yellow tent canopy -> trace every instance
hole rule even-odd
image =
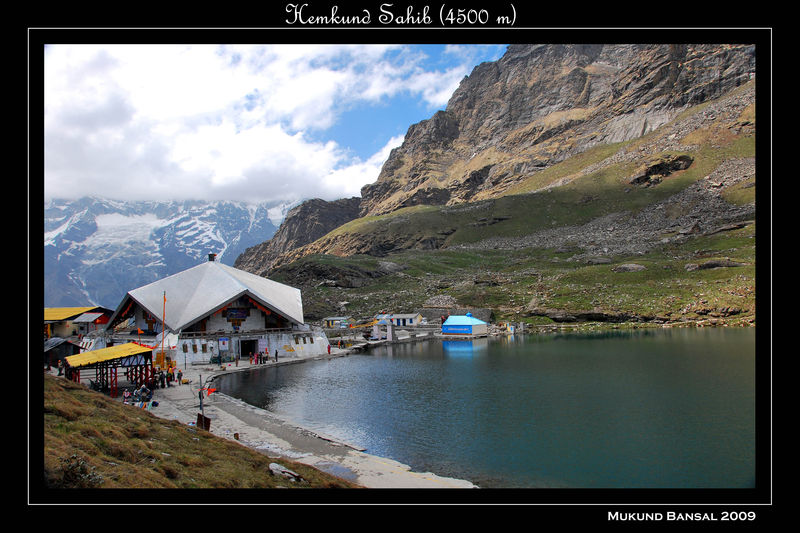
[[[117,345],[107,348],[84,352],[80,354],[67,357],[65,359],[70,368],[75,368],[82,367],[144,353],[150,352],[154,349],[131,342],[125,344]]]
[[[89,307],[70,307],[48,308],[44,308],[44,321],[57,321],[66,320],[73,317],[76,317],[82,314],[97,308],[97,306],[93,306]]]

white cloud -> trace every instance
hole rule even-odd
[[[169,199],[202,198],[293,202],[312,196],[333,199],[358,195],[362,186],[375,180],[390,149],[400,142],[391,138],[382,150],[362,161],[335,140],[319,142],[320,134],[336,122],[341,113],[359,103],[379,102],[401,93],[415,94],[432,108],[443,105],[471,65],[436,71],[423,70],[419,53],[399,46],[246,46],[67,45],[47,47],[45,57],[45,194],[46,198],[92,195],[123,199]]]
[[[384,147],[365,162],[358,162],[341,169],[332,171],[323,178],[321,186],[324,191],[322,197],[347,198],[360,195],[361,188],[365,185],[374,182],[379,173],[382,166],[388,157],[391,149],[401,145],[403,140],[404,136],[399,136],[391,139]]]

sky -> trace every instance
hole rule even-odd
[[[250,202],[295,203],[308,198],[336,199],[360,196],[361,186],[374,182],[391,149],[400,145],[409,126],[430,117],[445,105],[461,80],[480,62],[499,60],[507,45],[282,45],[270,46],[216,45],[63,45],[46,46],[44,60],[44,199],[90,196],[130,200],[229,200]]]

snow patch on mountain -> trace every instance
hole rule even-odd
[[[112,244],[133,243],[139,242],[150,243],[153,229],[157,228],[169,223],[152,214],[127,216],[119,213],[96,215],[95,220],[98,229],[83,243],[87,246],[96,247]]]
[[[115,308],[128,291],[206,261],[209,253],[216,253],[218,261],[231,265],[244,249],[270,239],[278,227],[273,221],[276,213],[286,212],[284,206],[273,204],[252,205],[233,202],[127,202],[97,198],[84,198],[77,200],[51,200],[45,204],[44,250],[45,262],[45,303],[46,307],[92,305]]]

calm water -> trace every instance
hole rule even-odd
[[[599,334],[531,335],[469,341],[434,340],[380,347],[367,354],[227,375],[218,382],[222,392],[282,415],[300,424],[366,448],[367,453],[395,459],[416,469],[472,481],[482,487],[667,488],[753,488],[755,481],[755,330],[749,329],[676,329]]]

